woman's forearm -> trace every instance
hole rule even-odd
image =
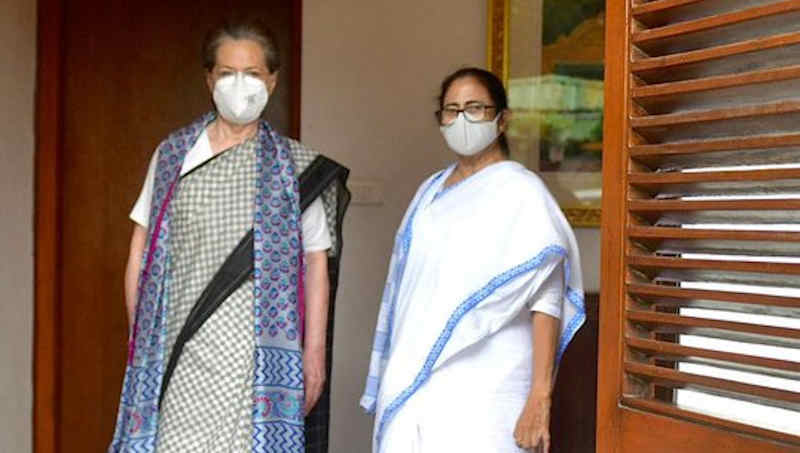
[[[124,282],[126,311],[128,319],[129,332],[132,330],[135,319],[135,314],[138,297],[138,281],[140,269],[146,241],[147,230],[141,225],[135,224],[130,244],[128,260],[126,266]]]
[[[532,335],[533,349],[533,372],[531,388],[531,396],[548,397],[552,394],[557,339],[560,320],[557,318],[541,312],[534,312],[532,317],[533,331]]]
[[[306,311],[304,345],[306,349],[324,352],[326,344],[326,338],[329,298],[329,284],[327,264],[327,253],[323,251],[306,253],[305,297]]]
[[[326,379],[326,337],[328,310],[329,284],[327,266],[327,253],[323,251],[305,253],[306,272],[305,277],[305,302],[306,306],[305,329],[303,351],[303,367],[305,396],[304,407],[304,413],[308,414],[316,404],[323,390]]]
[[[533,368],[533,374],[528,398],[518,419],[514,431],[514,438],[519,447],[529,449],[540,447],[542,452],[548,452],[550,443],[549,427],[551,400],[553,385],[556,340],[560,324],[560,320],[547,314],[535,311],[532,316]]]

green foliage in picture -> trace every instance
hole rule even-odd
[[[545,20],[543,22],[543,44],[548,45],[553,43],[561,36],[569,35],[572,30],[588,18],[593,17],[604,11],[605,5],[605,0],[543,0],[543,16]]]

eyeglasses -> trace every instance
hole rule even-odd
[[[457,118],[459,114],[463,112],[466,120],[472,123],[477,123],[487,121],[486,116],[487,110],[496,109],[498,108],[496,106],[484,104],[479,102],[473,102],[467,104],[462,110],[454,106],[448,106],[435,112],[437,119],[442,126],[446,126],[452,124]]]

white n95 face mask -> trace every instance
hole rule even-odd
[[[464,112],[460,112],[455,120],[449,125],[440,126],[440,129],[449,147],[458,154],[466,156],[472,156],[487,148],[499,135],[498,126],[499,114],[491,121],[475,123],[467,121]]]
[[[213,99],[220,115],[226,120],[239,125],[248,124],[258,119],[266,105],[269,97],[268,91],[263,81],[255,77],[238,72],[234,75],[227,75],[217,80],[213,93]]]

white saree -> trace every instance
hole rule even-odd
[[[532,355],[530,309],[543,311],[561,319],[556,361],[585,319],[579,255],[574,235],[558,206],[539,178],[516,162],[506,161],[487,167],[460,183],[441,190],[454,165],[434,175],[421,185],[398,231],[378,321],[366,389],[360,403],[369,412],[375,412],[374,453],[477,452],[518,452],[512,433],[531,386]],[[536,301],[554,293],[543,285],[552,276],[564,277],[555,303],[540,307]]]

